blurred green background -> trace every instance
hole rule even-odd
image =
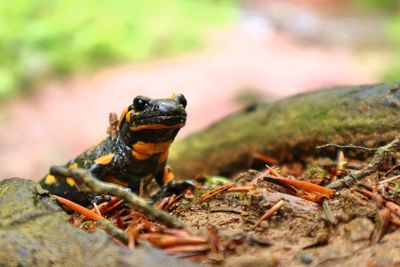
[[[223,25],[233,20],[235,16],[236,7],[234,1],[186,0],[149,0],[143,1],[121,0],[110,1],[96,0],[73,1],[51,0],[15,0],[0,2],[0,100],[19,93],[29,90],[45,79],[55,75],[62,75],[94,69],[106,64],[128,61],[142,61],[157,57],[165,57],[174,55],[201,46],[203,33],[213,26]]]
[[[400,0],[352,0],[355,6],[363,9],[368,12],[374,12],[376,11],[384,13],[385,16],[389,17],[389,21],[386,26],[386,32],[379,33],[383,35],[388,35],[389,40],[392,42],[393,50],[393,56],[392,61],[388,62],[387,67],[382,74],[382,81],[400,81]],[[372,17],[375,13],[371,13]]]
[[[223,25],[237,19],[239,5],[245,1],[223,0],[152,0],[140,1],[124,0],[108,1],[90,0],[80,1],[34,0],[15,0],[13,1],[0,1],[0,101],[14,95],[29,91],[47,78],[95,69],[107,64],[131,61],[136,62],[159,57],[172,56],[201,46],[203,33],[212,27]],[[400,31],[399,0],[352,0],[353,7],[365,10],[373,16],[375,11],[382,13],[391,18],[383,35],[388,35],[394,47],[400,47]],[[389,81],[398,79],[400,72],[400,48],[396,48],[393,60],[382,75],[382,80]]]
[[[62,164],[104,138],[108,112],[119,112],[139,94],[155,98],[167,96],[174,92],[183,93],[188,100],[188,123],[180,133],[179,138],[206,127],[249,102],[274,99],[321,88],[400,80],[400,0],[144,0],[118,0],[112,1],[96,0],[2,0],[0,4],[0,167],[0,179],[15,176],[39,179],[51,165]]]

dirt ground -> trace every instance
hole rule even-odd
[[[334,192],[324,186],[335,180],[340,179],[352,172],[366,166],[364,162],[350,161],[347,167],[340,167],[339,160],[329,162],[325,159],[312,160],[307,167],[295,163],[244,172],[228,179],[221,177],[194,177],[195,191],[177,196],[161,198],[155,205],[177,217],[187,226],[186,230],[165,228],[142,214],[123,206],[102,213],[106,218],[125,231],[130,237],[128,247],[133,248],[134,240],[147,241],[167,254],[206,266],[400,266],[400,219],[400,211],[398,189],[399,165],[398,155],[392,153],[382,163],[376,172],[362,180],[358,186]],[[72,219],[76,226],[91,231],[95,230],[95,225],[84,220],[82,216]],[[286,183],[287,179],[296,183]]]
[[[342,191],[329,202],[333,215],[337,221],[333,224],[328,220],[321,206],[311,202],[297,198],[289,200],[288,196],[279,192],[276,187],[259,184],[253,192],[245,194],[241,193],[224,193],[205,203],[179,207],[176,212],[185,222],[203,231],[211,226],[218,230],[223,248],[222,266],[393,266],[398,266],[400,259],[398,251],[400,244],[400,233],[394,225],[387,235],[379,242],[375,241],[379,230],[379,219],[378,215],[381,208],[363,195],[350,190]],[[272,217],[254,229],[254,225],[263,214],[267,210],[281,199],[285,199],[284,206]],[[249,173],[242,175],[242,179],[255,178],[254,174]],[[209,258],[201,263],[222,264]]]

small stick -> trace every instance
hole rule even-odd
[[[395,203],[391,201],[387,201],[386,203],[386,207],[395,214],[400,217],[400,206]]]
[[[375,148],[371,148],[360,146],[356,146],[351,144],[347,145],[331,144],[327,144],[319,146],[318,146],[315,148],[320,150],[323,149],[330,147],[333,147],[341,149],[360,149],[365,150],[371,152],[373,152],[379,150]]]
[[[94,208],[93,208],[95,212],[101,216],[102,215],[98,206],[96,203],[93,203]]]
[[[344,167],[343,163],[346,159],[342,150],[339,150],[337,160],[337,169],[338,171],[342,171],[345,169],[345,165]]]
[[[332,212],[331,208],[327,200],[325,198],[322,204],[325,215],[329,223],[333,225],[336,225],[338,221],[337,220]]]
[[[270,174],[273,176],[275,176],[279,178],[285,178],[277,172],[274,168],[267,165],[266,164],[267,170],[269,173]]]
[[[210,191],[206,192],[200,196],[199,203],[202,203],[207,200],[229,189],[235,186],[235,184],[234,183],[230,183],[217,188]]]
[[[399,168],[400,166],[400,165],[396,165],[394,166],[385,173],[385,176],[387,176],[395,170]]]
[[[378,205],[381,207],[383,207],[385,204],[385,199],[380,195],[376,193],[369,191],[365,189],[355,189],[354,191],[358,192],[362,194],[368,198],[372,200]]]
[[[184,254],[190,253],[199,252],[209,251],[209,245],[207,244],[202,244],[198,245],[193,245],[177,246],[169,248],[163,249],[162,251],[167,254],[169,255]]]
[[[236,186],[231,188],[230,188],[226,191],[229,192],[243,193],[247,193],[249,190],[250,192],[251,186]]]
[[[208,211],[211,213],[222,212],[231,213],[238,214],[242,214],[242,211],[240,210],[230,209],[226,208],[228,209],[212,209]]]
[[[105,206],[103,210],[103,212],[101,208],[100,210],[102,212],[104,213],[102,214],[105,214],[115,209],[121,205],[123,204],[123,200],[118,200],[117,198],[117,202],[112,205],[108,206]]]
[[[182,237],[178,237],[165,234],[155,233],[148,233],[146,234],[141,234],[137,237],[140,239],[145,240],[149,242],[155,246],[159,248],[165,248],[186,245],[198,245],[203,244],[203,245],[208,243],[207,239],[203,237],[194,236]]]
[[[379,185],[383,185],[384,184],[390,182],[399,178],[400,178],[400,175],[395,175],[397,176],[394,176],[390,178],[383,180],[378,183]]]
[[[220,237],[219,237],[217,229],[214,229],[216,228],[210,226],[210,227],[207,228],[208,234],[208,243],[211,255],[209,257],[214,260],[217,261],[222,261],[223,259],[223,254],[221,253],[222,247],[221,249],[221,244]]]
[[[270,182],[274,181],[274,180],[297,189],[301,189],[306,192],[313,194],[320,194],[326,196],[328,197],[326,198],[331,198],[335,195],[335,190],[329,189],[325,187],[319,185],[304,181],[295,180],[291,180],[287,178],[281,178],[269,176],[265,177],[264,176],[264,180]]]
[[[265,164],[274,165],[275,165],[279,162],[274,158],[270,157],[260,153],[256,153],[252,156],[256,159],[265,163]]]
[[[391,211],[387,208],[385,208],[381,210],[378,215],[378,219],[379,221],[376,229],[375,230],[374,242],[379,242],[387,232],[390,224],[391,216]]]
[[[172,196],[170,200],[164,208],[164,210],[169,211],[170,211],[170,210],[173,206],[175,204],[182,199],[183,195],[184,194],[179,194],[181,195],[176,196],[172,198]]]
[[[121,186],[115,184],[107,183],[101,181],[93,177],[90,172],[84,169],[78,168],[69,170],[63,167],[58,167],[67,171],[68,176],[72,176],[77,182],[80,186],[83,191],[87,192],[91,192],[101,194],[109,194],[114,196],[120,199],[125,201],[130,208],[134,209],[138,209],[142,212],[153,217],[157,221],[171,227],[179,228],[183,228],[184,224],[182,223],[176,218],[169,214],[150,205],[143,199],[139,197],[125,188]]]
[[[51,197],[52,197],[70,209],[82,215],[88,219],[98,221],[96,220],[106,219],[100,215],[72,201],[62,197],[55,195],[51,195]]]
[[[375,153],[372,159],[367,166],[359,170],[352,172],[348,175],[341,179],[333,182],[328,185],[327,188],[338,190],[346,187],[350,188],[364,178],[373,173],[377,170],[383,161],[389,153],[395,151],[399,150],[400,146],[400,135],[392,141],[386,145],[378,148]]]
[[[166,197],[160,201],[157,205],[157,207],[160,209],[164,209],[165,211],[164,207],[169,203],[169,199],[170,198]]]
[[[269,218],[276,212],[284,205],[284,201],[282,200],[280,200],[265,213],[256,223],[253,228],[254,229],[263,221],[268,219]]]
[[[400,226],[400,220],[392,218],[391,218],[390,222],[395,225],[398,226]]]

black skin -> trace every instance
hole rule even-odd
[[[121,115],[120,121],[117,133],[114,137],[109,136],[99,144],[88,150],[66,164],[65,168],[75,164],[75,167],[84,168],[90,171],[94,176],[100,180],[107,181],[110,176],[118,181],[126,185],[133,191],[138,193],[142,179],[146,179],[147,184],[153,177],[161,187],[165,187],[163,177],[166,164],[166,156],[164,161],[163,153],[154,153],[143,159],[136,158],[132,153],[133,145],[138,142],[147,144],[164,143],[172,142],[181,128],[186,123],[186,99],[181,93],[170,98],[160,99],[152,99],[141,96],[136,97],[133,102]],[[67,183],[66,177],[55,176],[56,180],[54,183],[46,183],[46,177],[39,181],[43,188],[49,191],[53,194],[65,197],[75,202],[82,204],[88,204],[89,200],[88,196],[78,190],[78,188]],[[102,156],[111,154],[113,154],[112,159],[108,164],[99,164],[94,161]]]

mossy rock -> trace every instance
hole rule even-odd
[[[193,266],[193,264],[170,257],[146,244],[139,247],[132,251],[118,245],[104,232],[100,230],[93,233],[88,233],[73,226],[68,220],[69,216],[55,203],[41,187],[30,180],[12,178],[0,182],[0,266]]]
[[[251,164],[254,153],[261,153],[275,158],[281,162],[297,160],[301,161],[308,157],[317,155],[316,146],[328,143],[362,145],[370,147],[376,147],[390,141],[398,134],[400,119],[400,83],[336,88],[297,95],[270,103],[257,103],[240,111],[230,115],[204,130],[189,136],[173,144],[169,162],[173,167],[178,176],[183,178],[200,174],[214,174],[230,175],[238,171],[247,169]],[[346,151],[346,156],[364,158],[368,156],[364,150]],[[322,151],[325,156],[336,156],[336,150],[330,149]]]

